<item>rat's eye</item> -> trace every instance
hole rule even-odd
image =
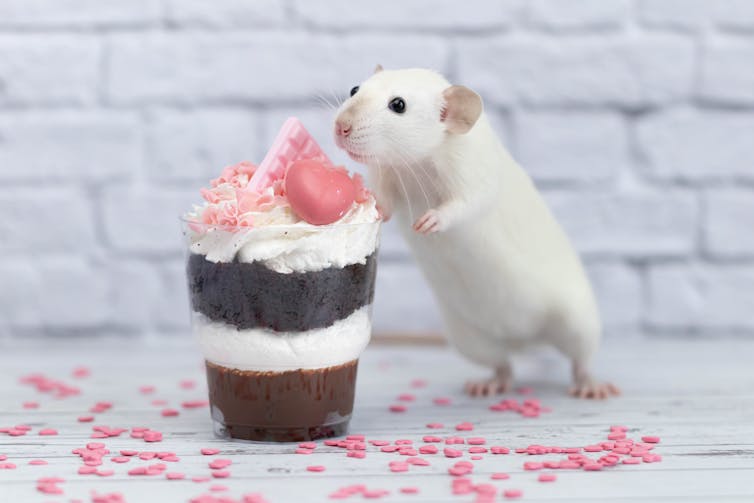
[[[359,90],[359,86],[354,86],[350,91],[350,96],[354,96],[358,91]]]
[[[405,112],[406,105],[404,100],[400,97],[396,97],[391,100],[388,106],[388,108],[396,113],[401,114]]]

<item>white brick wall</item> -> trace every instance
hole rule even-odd
[[[754,63],[754,2],[748,0],[394,0],[363,2],[337,0],[5,0],[0,3],[0,194],[0,336],[61,335],[92,332],[185,334],[188,317],[177,216],[196,196],[196,189],[229,162],[260,159],[284,117],[298,114],[338,162],[349,162],[331,145],[329,120],[332,112],[319,103],[341,97],[379,63],[387,67],[418,65],[436,69],[480,92],[495,126],[515,156],[532,175],[584,256],[609,334],[754,334]],[[439,312],[393,221],[384,228],[375,310],[376,331],[439,331]]]

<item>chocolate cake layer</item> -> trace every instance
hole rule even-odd
[[[281,332],[299,332],[328,326],[338,320],[346,318],[357,309],[372,302],[376,264],[376,251],[366,258],[366,264],[353,264],[340,268],[329,268],[314,272],[277,273],[260,262],[244,263],[240,262],[218,263],[207,261],[203,255],[193,254],[188,258],[187,271],[192,305],[194,310],[215,321],[221,321],[243,329],[259,327]]]
[[[241,371],[206,362],[209,395],[214,420],[223,424],[222,433],[234,438],[264,441],[294,442],[336,436],[345,433],[353,406],[358,360],[354,360],[341,365],[320,369],[273,372]]]

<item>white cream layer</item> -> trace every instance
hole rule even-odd
[[[241,370],[278,371],[301,369],[315,369],[339,365],[358,358],[369,342],[371,333],[370,306],[368,305],[357,310],[345,319],[339,320],[328,327],[301,332],[287,332],[277,333],[262,329],[252,329],[240,330],[226,323],[212,321],[200,313],[193,312],[193,330],[206,360],[223,366]]]
[[[378,246],[379,232],[378,213],[374,199],[370,197],[368,201],[354,205],[341,219],[331,225],[319,226],[310,224],[291,215],[291,208],[279,208],[255,216],[254,227],[233,232],[216,228],[190,236],[190,252],[203,255],[211,262],[231,262],[237,257],[240,262],[262,261],[268,268],[280,273],[317,271],[331,267],[342,267],[352,264],[365,262]]]

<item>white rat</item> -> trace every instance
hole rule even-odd
[[[466,87],[452,85],[439,74],[425,69],[383,70],[379,66],[372,77],[351,90],[351,97],[340,106],[335,123],[335,142],[356,161],[367,165],[380,210],[386,219],[395,213],[441,308],[450,341],[467,358],[494,369],[491,379],[467,382],[466,389],[471,395],[486,395],[508,391],[512,384],[511,352],[539,344],[551,344],[571,360],[573,371],[573,395],[586,398],[603,398],[620,392],[613,385],[596,381],[590,373],[590,363],[600,340],[601,326],[594,296],[580,259],[526,173],[514,161],[496,137],[482,109],[481,97]]]

